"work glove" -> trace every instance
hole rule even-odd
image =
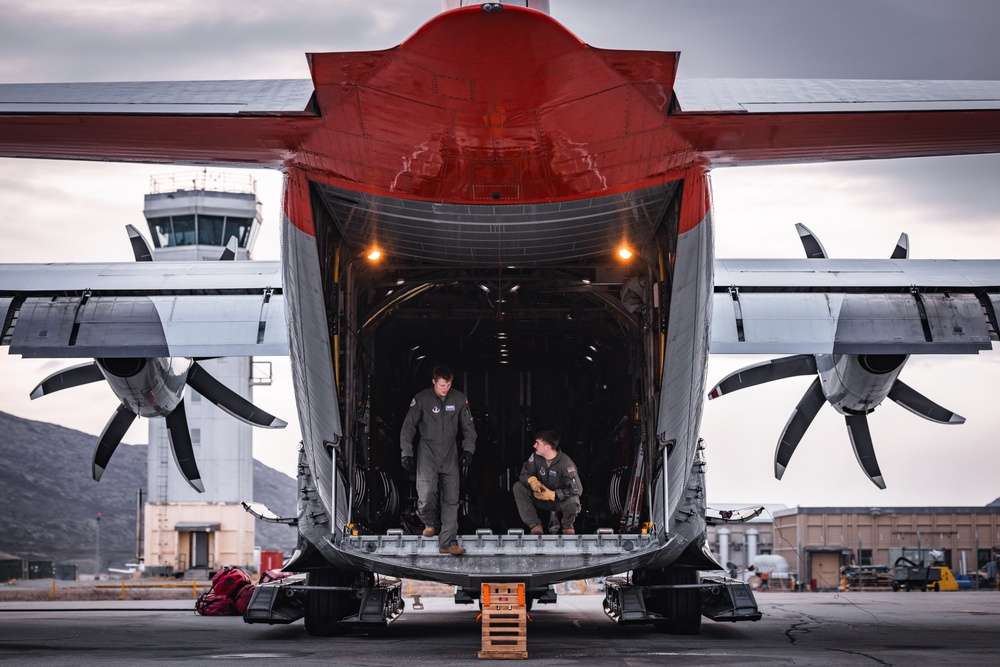
[[[401,462],[402,466],[404,470],[410,473],[415,473],[416,469],[415,458],[408,456],[403,456]]]
[[[543,491],[538,491],[533,494],[536,499],[546,501],[554,501],[556,498],[554,491],[542,486]]]
[[[531,476],[527,481],[533,492],[536,494],[547,488],[534,476]]]
[[[461,467],[468,467],[471,463],[473,459],[473,453],[469,451],[463,451],[461,455],[460,462]]]

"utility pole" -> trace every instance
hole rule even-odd
[[[96,518],[96,531],[95,554],[95,579],[99,579],[101,570],[100,549],[100,524],[102,513],[98,510]]]
[[[144,506],[144,496],[143,489],[139,488],[137,491],[136,512],[137,516],[136,521],[136,555],[135,562],[141,564],[144,558],[144,548],[143,544],[144,534],[144,518],[143,514]]]

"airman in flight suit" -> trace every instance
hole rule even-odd
[[[452,388],[453,374],[446,366],[434,367],[431,387],[416,394],[404,419],[400,437],[403,469],[416,474],[417,496],[417,514],[425,526],[423,536],[429,537],[439,534],[439,552],[455,555],[465,554],[465,550],[457,542],[460,467],[471,463],[476,443],[477,435],[466,395]],[[461,456],[455,442],[460,428],[462,433]],[[415,458],[413,442],[418,431],[420,435],[418,449]]]
[[[550,429],[536,433],[534,452],[525,463],[513,490],[518,511],[522,520],[529,528],[531,534],[542,534],[543,530],[537,509],[550,510],[549,533],[575,534],[574,522],[581,509],[582,483],[576,466],[569,456],[560,451],[558,434]]]

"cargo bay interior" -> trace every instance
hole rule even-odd
[[[575,527],[584,533],[610,527],[616,532],[636,532],[649,517],[643,492],[655,471],[637,466],[637,453],[653,438],[668,286],[673,256],[680,188],[661,187],[634,201],[634,215],[624,226],[599,219],[592,221],[607,238],[595,240],[610,250],[618,248],[618,235],[644,254],[626,262],[608,252],[598,255],[588,246],[564,254],[559,262],[543,262],[517,247],[544,244],[546,239],[514,239],[509,246],[476,247],[478,240],[465,227],[433,247],[407,248],[405,228],[384,232],[394,219],[410,217],[427,226],[434,210],[387,213],[386,198],[364,197],[323,186],[314,186],[312,206],[340,391],[346,454],[342,460],[352,461],[352,520],[359,531],[378,534],[397,527],[409,534],[420,533],[414,479],[400,465],[399,431],[413,394],[430,386],[433,366],[444,363],[455,372],[454,386],[468,395],[479,438],[473,463],[463,474],[459,523],[462,535],[487,527],[496,533],[522,527],[510,489],[532,449],[535,431],[554,428],[561,435],[561,447],[576,463],[584,483],[583,508]],[[557,220],[549,231],[552,242],[570,236]],[[383,253],[376,262],[364,256],[375,246]],[[559,217],[541,206],[537,215]]]

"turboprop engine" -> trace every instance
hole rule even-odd
[[[196,463],[183,400],[185,388],[190,387],[230,415],[253,426],[268,428],[284,428],[287,423],[258,408],[210,375],[197,361],[184,358],[103,358],[54,373],[37,385],[30,395],[33,399],[64,389],[102,380],[106,381],[121,403],[102,431],[93,456],[93,479],[99,481],[121,440],[137,417],[165,417],[170,445],[180,472],[192,487],[204,493],[204,486]]]
[[[941,424],[962,424],[965,419],[933,402],[898,379],[900,373],[907,359],[907,355],[864,355],[802,354],[768,361],[746,367],[728,375],[711,390],[708,398],[713,399],[736,390],[783,378],[808,375],[816,376],[792,413],[779,439],[775,454],[775,477],[781,479],[793,453],[822,405],[828,403],[845,418],[849,435],[857,460],[870,480],[881,489],[886,486],[876,458],[867,417],[887,397],[916,415]],[[795,225],[809,259],[826,259],[826,251],[814,234],[803,225]],[[902,233],[891,258],[904,260],[908,255],[908,236]]]
[[[200,493],[205,490],[196,462],[183,400],[186,387],[190,387],[230,415],[253,426],[268,428],[284,428],[287,423],[257,407],[210,375],[197,360],[186,358],[122,358],[107,357],[59,371],[49,376],[35,387],[30,396],[32,400],[64,389],[105,380],[121,402],[102,432],[94,452],[92,474],[96,482],[100,480],[113,454],[127,431],[137,417],[165,417],[170,445],[180,472],[190,485]],[[131,224],[127,228],[135,259],[139,261],[152,261],[152,252],[144,238]],[[234,260],[236,244],[233,239],[219,259]]]

